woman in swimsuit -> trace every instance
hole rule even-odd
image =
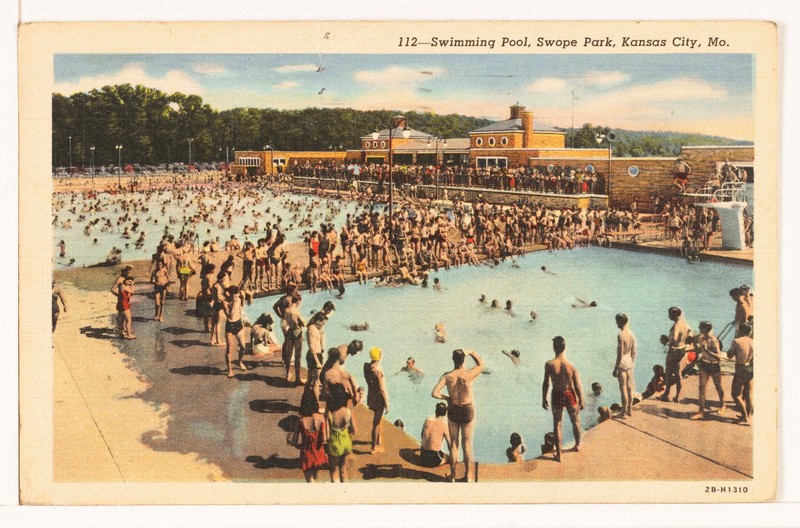
[[[172,282],[169,277],[168,267],[163,261],[159,261],[157,268],[153,276],[154,299],[155,309],[154,320],[163,322],[163,310],[169,286]]]
[[[122,336],[126,339],[134,339],[137,337],[133,334],[132,327],[132,319],[130,301],[134,291],[134,278],[129,276],[125,278],[124,282],[117,288],[118,294],[117,309],[119,314],[119,318],[122,322]]]
[[[327,452],[329,460],[329,466],[332,482],[337,482],[337,473],[339,482],[344,483],[347,479],[346,464],[353,447],[352,438],[356,432],[350,409],[347,404],[348,398],[339,396],[338,392],[344,392],[344,388],[340,383],[331,386],[327,402],[326,420],[330,431],[329,441],[327,445]]]
[[[188,301],[188,281],[191,276],[195,274],[195,270],[191,263],[191,257],[187,251],[182,251],[178,257],[178,267],[179,289],[179,296],[182,301]]]
[[[300,461],[302,470],[307,482],[316,482],[319,469],[329,465],[329,460],[325,450],[325,444],[329,442],[327,424],[324,416],[319,411],[319,402],[313,393],[305,392],[301,400],[300,415],[294,434],[294,444],[300,446]]]
[[[57,322],[60,312],[60,310],[58,302],[60,301],[65,313],[67,310],[65,298],[59,286],[58,287],[53,279],[51,286],[52,286],[52,330],[54,333],[56,326]]]
[[[238,350],[238,367],[245,372],[247,369],[242,361],[245,350],[245,345],[243,335],[242,310],[242,297],[237,286],[232,286],[226,289],[227,298],[223,305],[224,312],[226,317],[225,329],[226,343],[226,358],[228,374],[229,379],[233,377],[232,365],[233,351]]]

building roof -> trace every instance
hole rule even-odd
[[[396,152],[418,152],[434,154],[437,150],[436,142],[432,141],[429,147],[427,139],[416,139],[418,140],[408,141],[392,149]],[[447,152],[462,151],[465,153],[469,150],[470,144],[469,138],[448,138],[446,145],[443,142],[439,143],[438,150],[441,152]]]
[[[415,129],[407,128],[405,131],[410,133],[409,138],[426,138],[433,137],[432,135]],[[401,127],[397,127],[392,130],[391,138],[402,138],[404,130]],[[378,139],[389,139],[389,128],[378,131]],[[368,135],[362,136],[362,139],[373,139],[372,133]]]
[[[521,118],[518,118],[495,122],[477,129],[471,132],[471,134],[478,133],[507,132],[524,131]],[[557,128],[545,124],[534,118],[534,132],[566,133],[565,132]]]

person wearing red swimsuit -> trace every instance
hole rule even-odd
[[[300,446],[300,462],[302,470],[307,482],[316,482],[319,469],[327,467],[329,463],[328,457],[325,451],[324,445],[328,440],[328,433],[324,416],[319,411],[319,403],[314,393],[309,391],[302,395],[300,410],[300,416],[294,434],[294,444]]]

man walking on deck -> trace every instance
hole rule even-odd
[[[563,410],[566,409],[572,424],[575,441],[574,451],[580,451],[581,433],[580,412],[584,407],[584,402],[579,374],[573,365],[567,361],[565,355],[566,345],[563,337],[558,336],[553,339],[553,347],[556,357],[546,362],[544,379],[542,387],[542,405],[545,410],[549,408],[547,395],[550,383],[552,382],[552,408],[554,431],[556,438],[555,460],[560,462],[562,449],[562,426]]]

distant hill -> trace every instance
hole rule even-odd
[[[679,155],[682,146],[705,146],[722,145],[729,146],[752,145],[752,142],[722,137],[699,134],[665,131],[638,131],[596,126],[589,124],[584,124],[581,128],[575,130],[575,148],[597,148],[596,134],[607,134],[612,131],[617,136],[612,145],[614,156],[619,157],[669,157]],[[571,147],[571,135],[569,129],[565,129],[567,147]],[[602,143],[603,148],[608,143]]]

